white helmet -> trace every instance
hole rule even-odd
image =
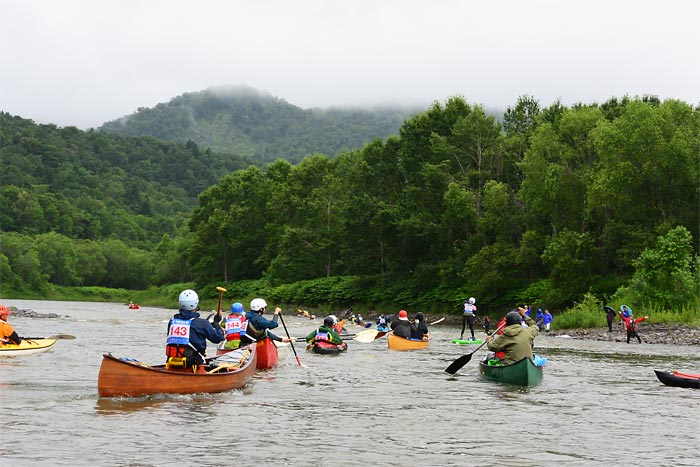
[[[250,306],[252,311],[256,311],[256,312],[262,309],[267,307],[267,304],[265,300],[261,298],[256,298],[251,301]]]
[[[475,301],[476,301],[474,297],[470,297],[468,300],[469,303],[473,305],[474,303],[475,305]]]
[[[333,324],[338,324],[338,318],[334,315],[329,315],[330,319],[331,317],[333,321]]]
[[[197,294],[194,290],[186,289],[180,293],[179,298],[179,305],[180,309],[184,310],[193,311],[197,309],[199,303],[199,299]]]

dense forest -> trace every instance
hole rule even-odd
[[[419,110],[414,108],[381,108],[372,110],[354,109],[302,109],[287,102],[246,86],[229,86],[208,89],[200,92],[184,94],[152,108],[140,108],[133,114],[102,125],[99,130],[123,136],[152,136],[159,139],[184,143],[189,140],[218,152],[238,154],[257,162],[268,163],[282,158],[296,164],[305,156],[317,153],[325,154],[332,158],[341,152],[358,148],[377,138],[382,139],[397,133],[403,121]]]
[[[589,293],[599,297],[622,296],[659,307],[676,308],[699,304],[698,243],[700,236],[700,110],[677,100],[660,101],[653,97],[611,99],[604,103],[541,107],[536,99],[523,95],[499,120],[458,96],[407,119],[396,134],[331,158],[322,154],[309,155],[296,165],[282,159],[265,166],[224,167],[227,159],[191,143],[185,145],[37,125],[4,114],[0,134],[2,165],[2,282],[14,288],[39,287],[48,281],[67,285],[148,286],[189,280],[201,285],[222,284],[244,296],[263,291],[268,298],[290,302],[411,306],[424,309],[444,306],[471,295],[495,307],[524,301],[564,308]],[[132,215],[147,234],[126,233],[107,214],[111,212],[121,221]],[[189,175],[169,171],[163,165],[178,164],[184,169],[195,163],[209,166]],[[139,185],[141,196],[131,199],[123,185],[149,174]],[[144,158],[138,169],[126,172],[127,160]],[[201,190],[196,206],[190,205],[193,183]],[[105,217],[78,223],[75,212],[87,217],[104,213]],[[58,220],[67,215],[72,220],[63,227]],[[48,212],[42,197],[55,202]],[[159,218],[166,226],[148,225]],[[100,228],[87,228],[96,220]],[[97,141],[115,150],[106,151]]]
[[[208,149],[200,149],[195,143],[177,144],[149,138],[125,138],[93,131],[84,132],[74,127],[58,128],[53,125],[38,125],[29,120],[0,113],[0,211],[2,284],[6,287],[36,287],[47,281],[63,285],[86,285],[93,284],[137,288],[153,282],[151,268],[153,248],[179,236],[197,202],[198,194],[230,172],[250,166],[249,162],[240,157],[214,153]],[[182,278],[183,273],[162,279]]]

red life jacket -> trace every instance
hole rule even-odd
[[[225,337],[227,341],[239,340],[246,335],[247,321],[245,315],[232,313],[226,317],[225,322]]]
[[[329,332],[317,330],[317,332],[314,338],[314,341],[329,342],[331,341]]]

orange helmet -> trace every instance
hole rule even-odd
[[[2,305],[0,305],[0,316],[4,315],[8,315],[12,313],[6,306]]]

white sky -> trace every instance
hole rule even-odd
[[[181,94],[227,84],[245,84],[302,107],[371,106],[386,104],[425,105],[460,94],[470,103],[502,108],[515,104],[519,95],[529,94],[546,106],[559,99],[566,105],[607,101],[611,97],[654,95],[700,105],[700,1],[689,0],[253,0],[0,0],[0,110],[39,122],[88,128],[133,112],[139,107],[151,107]]]

